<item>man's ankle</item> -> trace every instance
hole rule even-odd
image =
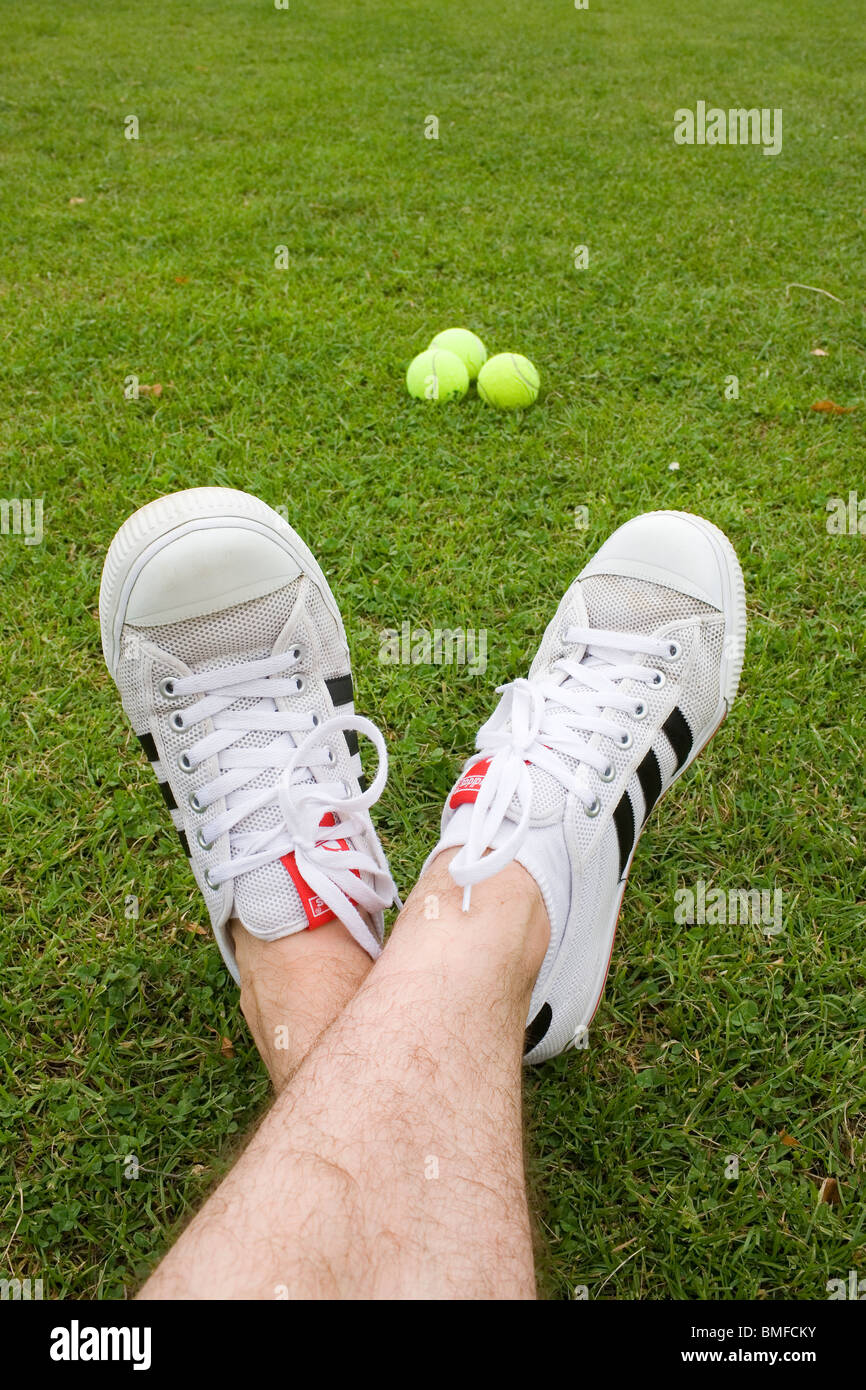
[[[468,911],[463,910],[464,892],[451,877],[447,867],[457,850],[445,849],[430,863],[412,893],[407,906],[407,918],[422,920],[432,939],[449,940],[456,949],[482,954],[486,961],[499,967],[508,962],[524,977],[530,990],[541,967],[550,939],[550,924],[542,895],[536,882],[520,864],[513,862],[492,877],[474,886]]]
[[[240,1005],[257,1047],[278,1091],[282,1087],[324,1030],[331,1024],[361,985],[372,964],[369,956],[352,938],[342,923],[334,921],[312,930],[266,942],[252,935],[236,920],[231,924],[241,981]]]

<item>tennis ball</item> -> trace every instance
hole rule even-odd
[[[537,398],[541,380],[536,369],[528,359],[518,354],[502,353],[490,358],[481,369],[477,383],[478,393],[486,403],[503,410],[514,410],[529,407]]]
[[[462,398],[468,389],[469,377],[464,363],[455,353],[438,348],[428,350],[415,357],[408,368],[406,382],[410,395],[417,398],[439,402]]]
[[[462,328],[451,328],[436,335],[430,345],[431,349],[442,348],[454,353],[463,361],[467,369],[470,381],[475,380],[481,368],[487,360],[487,351],[481,339],[469,330]]]

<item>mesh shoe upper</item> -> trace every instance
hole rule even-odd
[[[154,767],[175,826],[208,905],[214,930],[229,969],[238,978],[227,924],[235,917],[255,936],[274,939],[339,917],[372,955],[382,947],[383,908],[397,896],[367,809],[384,784],[386,753],[379,731],[355,715],[349,655],[338,614],[322,593],[323,578],[308,551],[284,522],[256,499],[229,490],[209,489],[176,494],[145,507],[120,530],[105,565],[112,578],[101,599],[104,641],[128,560],[123,549],[124,528],[139,547],[150,540],[165,574],[183,573],[188,558],[197,611],[207,607],[207,583],[194,559],[204,553],[210,565],[221,537],[207,518],[202,542],[201,499],[217,512],[232,505],[253,518],[241,540],[241,555],[255,559],[262,517],[287,547],[294,545],[284,567],[290,581],[244,601],[168,621],[127,620],[121,626],[114,673],[127,714]],[[368,790],[362,771],[358,733],[374,741],[381,761],[373,789]],[[174,590],[151,571],[146,588],[174,613]],[[250,587],[242,562],[235,573],[217,576],[220,591]],[[196,532],[185,556],[183,531]],[[265,551],[263,562],[273,568],[273,556]],[[187,519],[178,540],[177,521]]]
[[[719,585],[682,582],[682,588],[647,577],[652,567],[615,557],[604,565],[605,547],[565,595],[543,637],[527,680],[504,687],[499,709],[478,734],[477,749],[445,804],[438,848],[459,847],[450,869],[457,882],[468,886],[495,871],[503,855],[523,864],[539,884],[551,921],[551,942],[532,996],[526,1048],[533,1061],[559,1052],[591,1018],[605,977],[626,873],[639,833],[656,800],[712,734],[732,697],[725,644],[737,628],[740,645],[746,628],[742,580],[730,543],[709,524],[681,514],[655,513],[628,524],[650,528],[662,517],[664,530],[699,527],[700,564],[730,574],[730,602],[717,606],[696,594],[717,593]],[[514,786],[514,794],[500,814],[500,788]]]

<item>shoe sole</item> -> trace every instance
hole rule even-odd
[[[336,601],[321,569],[311,551],[287,522],[261,500],[239,490],[213,487],[187,489],[152,501],[131,515],[114,536],[105,559],[100,586],[99,609],[103,654],[112,676],[116,678],[121,636],[131,591],[144,566],[164,547],[190,531],[227,525],[256,531],[282,547],[300,571],[316,583],[329,610],[337,623],[343,642],[348,647],[344,626]]]
[[[675,510],[663,510],[650,515],[675,516],[685,518],[699,527],[712,543],[724,581],[724,614],[726,626],[720,673],[720,698],[710,731],[700,744],[694,747],[652,809],[656,810],[665,796],[710,742],[727,715],[737,695],[744,660],[747,619],[744,577],[734,547],[724,532],[706,520],[689,513]],[[585,1021],[578,1022],[575,1026],[572,1042],[554,1052],[544,1054],[544,1040],[523,1057],[526,1064],[540,1063],[569,1050],[574,1046],[577,1036],[589,1028],[601,1002],[615,944],[617,927],[631,866],[647,822],[639,830],[621,880],[621,888],[605,931],[605,938],[610,940],[606,963],[595,979],[592,997],[594,1002]],[[734,655],[726,657],[725,647],[734,645]],[[733,634],[737,640],[731,645],[729,640]],[[556,977],[555,973],[548,984],[553,985]]]

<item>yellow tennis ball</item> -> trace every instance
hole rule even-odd
[[[487,403],[501,410],[514,410],[528,408],[537,398],[540,385],[539,373],[528,359],[518,354],[502,353],[490,358],[481,369],[477,382],[478,394]]]
[[[468,389],[469,377],[464,363],[455,353],[439,348],[423,352],[414,358],[407,371],[406,383],[411,396],[437,402],[462,398]]]
[[[479,337],[468,329],[460,328],[451,328],[436,335],[430,345],[431,349],[440,348],[453,352],[463,361],[467,369],[470,381],[475,380],[481,368],[487,360],[487,350]]]

